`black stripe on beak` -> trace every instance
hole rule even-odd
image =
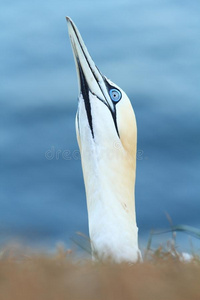
[[[77,60],[78,67],[79,71],[80,81],[81,88],[81,92],[83,96],[85,107],[87,115],[89,125],[91,130],[92,136],[94,139],[94,133],[92,121],[91,107],[89,97],[89,89],[85,76],[78,58],[76,58]]]

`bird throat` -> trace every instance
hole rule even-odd
[[[141,256],[138,248],[138,229],[136,224],[134,191],[135,187],[135,166],[130,164],[124,152],[119,154],[120,149],[117,149],[118,155],[114,154],[109,158],[101,151],[95,150],[95,144],[93,144],[93,149],[90,149],[90,156],[89,158],[82,147],[81,151],[82,165],[86,191],[88,215],[89,230],[91,242],[93,257],[100,259],[110,259],[117,262],[126,261],[135,261]]]

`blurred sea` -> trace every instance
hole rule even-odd
[[[69,15],[77,25],[96,64],[105,75],[124,89],[132,101],[137,120],[138,130],[138,149],[136,195],[137,216],[140,242],[143,248],[147,243],[149,234],[152,229],[170,228],[166,213],[170,215],[174,224],[184,224],[200,228],[200,54],[200,0],[144,0],[88,1],[72,0],[45,1],[5,0],[1,2],[0,19],[0,96],[1,140],[0,243],[7,243],[15,238],[35,247],[53,248],[60,240],[69,248],[72,244],[71,239],[78,230],[88,235],[86,204],[80,159],[75,134],[74,121],[77,104],[77,83],[75,67],[67,31],[65,16]],[[178,243],[182,249],[190,248],[190,239],[187,235],[178,233]],[[157,243],[166,239],[168,235],[156,236]],[[192,241],[199,248],[199,241]]]

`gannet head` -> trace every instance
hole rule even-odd
[[[138,253],[137,242],[137,229],[135,221],[135,206],[134,199],[136,156],[137,130],[135,116],[129,99],[125,92],[118,86],[103,75],[96,66],[88,52],[88,51],[76,26],[69,17],[67,17],[69,34],[73,51],[77,72],[79,85],[78,108],[76,116],[76,126],[77,138],[80,150],[84,178],[86,190],[89,219],[89,225],[90,237],[93,243],[93,249],[102,248],[102,253],[104,253],[107,246],[106,240],[120,249],[120,243],[125,245],[128,239],[131,239],[132,246],[137,248],[136,254],[133,260],[135,261]],[[121,231],[126,233],[122,233],[120,238],[116,236]],[[107,252],[112,256],[112,250]],[[101,224],[98,224],[99,218],[101,219]],[[126,256],[126,250],[124,250],[124,256]]]
[[[113,148],[119,148],[121,147],[134,159],[137,136],[137,131],[135,117],[133,109],[129,99],[125,92],[117,85],[103,75],[96,66],[88,52],[88,51],[76,26],[69,17],[67,17],[69,34],[71,42],[76,65],[79,85],[79,103],[76,118],[77,138],[81,151],[84,144],[89,146],[88,150],[91,149],[91,145],[97,145],[107,150],[107,154]]]

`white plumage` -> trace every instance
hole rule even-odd
[[[126,261],[133,262],[141,258],[141,256],[138,246],[138,229],[136,224],[135,207],[135,181],[136,161],[137,129],[135,117],[130,101],[122,89],[102,75],[95,65],[88,52],[77,28],[70,18],[67,17],[69,34],[71,42],[77,70],[79,85],[79,100],[76,118],[76,126],[77,138],[80,150],[87,200],[89,231],[92,249],[93,257],[99,259],[110,259],[116,262]]]

